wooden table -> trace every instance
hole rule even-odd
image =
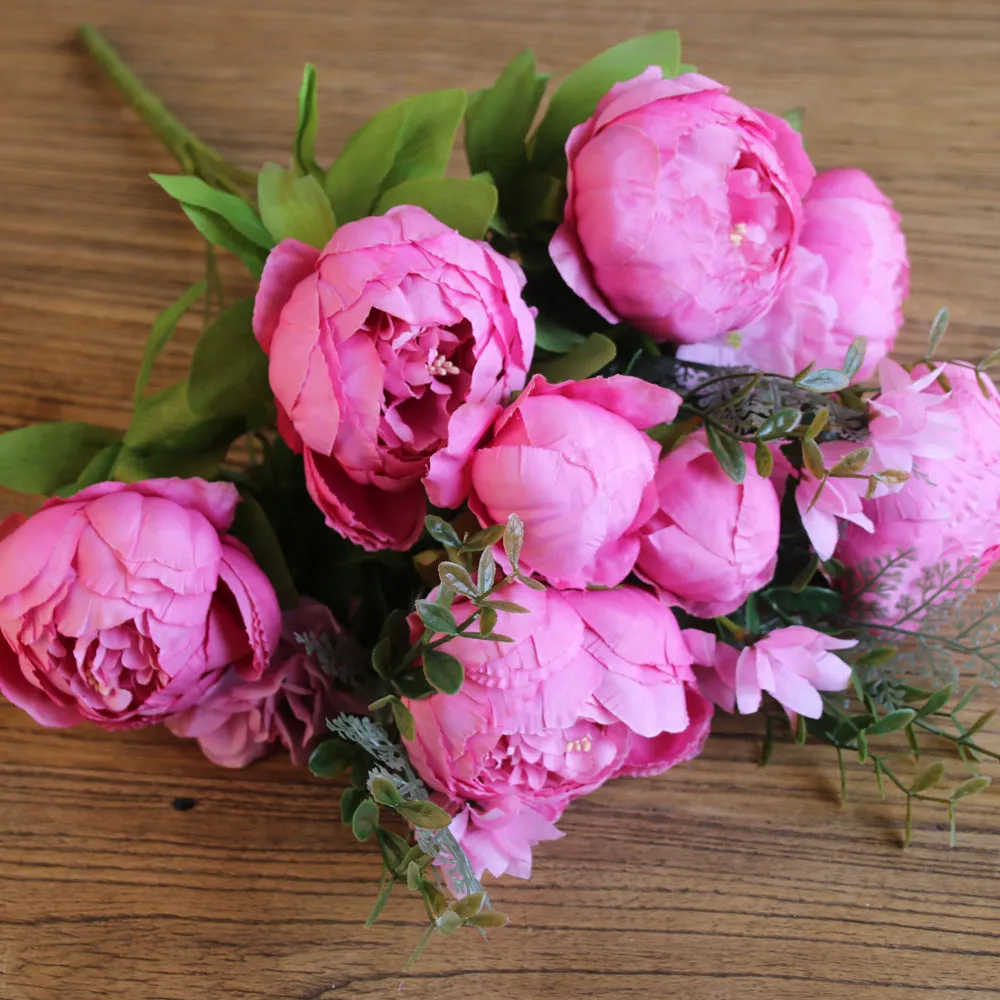
[[[354,127],[383,105],[424,88],[483,86],[523,45],[533,46],[543,67],[559,75],[608,45],[633,34],[676,25],[684,35],[687,57],[750,103],[775,110],[805,104],[808,147],[819,166],[856,165],[869,171],[898,202],[910,241],[914,289],[899,353],[913,356],[938,305],[952,306],[951,351],[977,356],[1000,344],[1000,6],[993,0],[547,0],[373,0],[357,5],[323,0],[180,2],[5,0],[0,37],[0,423],[80,418],[124,428],[134,374],[150,321],[201,272],[202,245],[181,214],[145,176],[172,165],[69,40],[77,19],[97,23],[187,124],[247,166],[288,155],[301,64],[310,59],[320,67],[321,151],[331,156]],[[430,949],[404,987],[405,997],[598,998],[914,1000],[937,991],[953,1000],[1000,996],[1000,794],[989,792],[962,811],[958,849],[949,851],[942,814],[917,808],[915,845],[900,850],[902,802],[880,803],[871,780],[852,769],[848,806],[837,806],[837,771],[828,751],[780,744],[768,769],[757,767],[759,732],[740,720],[721,723],[703,758],[657,780],[616,782],[568,810],[565,840],[540,848],[531,884],[504,880],[494,895],[514,923],[485,947],[471,934]],[[190,746],[157,729],[113,736],[88,728],[47,732],[7,705],[0,713],[0,992],[4,1000],[207,1000],[390,997],[422,916],[413,900],[399,901],[373,931],[360,927],[375,891],[376,856],[339,826],[336,789],[276,759],[234,774],[212,767]],[[165,351],[157,376],[165,383],[182,376],[195,332],[192,326]],[[6,506],[31,509],[31,499],[5,497]],[[171,808],[179,796],[197,801],[188,812]]]

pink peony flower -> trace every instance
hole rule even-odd
[[[501,523],[516,512],[526,525],[522,564],[560,587],[615,586],[632,570],[639,547],[639,531],[655,507],[654,475],[659,447],[640,431],[675,418],[680,398],[673,392],[632,377],[617,376],[551,385],[537,375],[510,407],[466,405],[451,420],[447,447],[433,456],[425,485],[432,504],[454,508],[466,500],[482,525]]]
[[[643,527],[636,572],[656,587],[664,599],[701,618],[728,614],[743,604],[749,594],[769,582],[775,571],[780,527],[780,504],[774,486],[749,464],[743,484],[736,484],[727,476],[708,447],[703,432],[694,433],[660,460],[655,477],[658,509]]]
[[[903,321],[902,304],[908,291],[908,264],[905,239],[899,227],[899,217],[868,176],[858,170],[833,170],[820,173],[804,199],[804,225],[800,244],[793,253],[789,276],[771,309],[741,329],[730,339],[682,347],[677,354],[684,359],[724,365],[745,365],[780,374],[793,375],[812,362],[822,367],[841,368],[851,343],[860,336],[866,339],[866,356],[855,380],[866,381],[891,349]]]
[[[307,651],[303,638],[326,645],[330,657],[337,656],[337,647],[342,641],[342,631],[324,605],[306,599],[298,609],[284,613],[281,641],[269,667],[258,680],[245,680],[234,667],[227,668],[194,707],[167,720],[167,727],[177,736],[195,738],[206,757],[217,765],[238,769],[268,754],[276,743],[283,745],[295,765],[304,765],[318,738],[325,732],[325,720],[344,711],[364,713],[364,704],[336,689],[331,663],[324,663],[315,650]]]
[[[69,726],[89,719],[105,729],[131,728],[158,722],[194,706],[227,666],[247,680],[260,679],[278,640],[281,618],[272,586],[241,543],[227,534],[239,497],[234,485],[197,480],[162,479],[130,484],[107,482],[90,487],[68,499],[54,499],[0,542],[0,629],[8,644],[0,658],[0,693],[45,726]]]
[[[850,682],[852,668],[832,651],[853,648],[856,640],[842,640],[803,626],[792,626],[773,631],[753,645],[739,650],[720,642],[712,644],[710,635],[698,648],[699,662],[705,655],[714,657],[711,663],[700,663],[697,673],[700,690],[726,711],[733,711],[734,707],[742,714],[752,714],[760,708],[763,690],[772,695],[789,714],[798,714],[815,719],[823,714],[823,705],[819,692],[841,690]]]
[[[949,458],[917,457],[913,462],[913,475],[902,490],[867,502],[864,509],[875,525],[871,536],[849,528],[835,554],[856,576],[850,588],[855,589],[877,571],[876,560],[895,560],[894,570],[882,576],[878,593],[866,594],[859,613],[876,622],[893,623],[903,618],[914,624],[923,617],[926,575],[930,571],[962,576],[957,588],[964,589],[979,581],[1000,554],[1000,395],[988,377],[983,377],[986,395],[971,368],[949,364],[943,370],[953,390],[947,394],[936,380],[925,389],[943,401],[932,412],[936,419],[958,421],[957,448]],[[904,413],[901,423],[905,427],[907,409],[894,406],[892,411]],[[938,441],[945,454],[949,449],[942,433]]]
[[[620,774],[655,774],[698,754],[707,737],[712,709],[694,689],[689,656],[671,611],[649,594],[631,586],[611,591],[539,593],[516,582],[498,590],[497,597],[529,607],[529,615],[503,613],[498,629],[515,641],[495,644],[468,639],[453,639],[446,648],[464,664],[467,678],[458,694],[407,702],[416,722],[416,740],[406,742],[411,761],[425,782],[442,795],[456,819],[451,827],[480,870],[528,876],[531,845],[558,834],[552,826],[569,802]],[[454,614],[462,616],[465,601],[455,601]]]
[[[463,237],[417,207],[399,206],[380,217],[365,218],[340,227],[322,252],[289,239],[278,245],[267,260],[255,306],[254,330],[270,361],[270,382],[278,403],[280,431],[290,446],[304,453],[307,485],[331,528],[368,550],[411,547],[421,532],[426,505],[421,481],[430,458],[443,443],[451,413],[465,401],[495,403],[523,386],[534,350],[534,319],[521,297],[524,276],[517,265],[485,245]]]
[[[549,246],[552,259],[569,286],[611,323],[624,320],[660,339],[689,343],[715,338],[745,326],[770,308],[784,283],[802,224],[801,198],[815,175],[798,136],[785,121],[734,100],[723,86],[694,72],[665,80],[660,69],[652,66],[636,78],[615,85],[599,103],[593,116],[572,131],[567,144],[568,190],[564,220]]]

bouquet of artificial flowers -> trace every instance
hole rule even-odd
[[[486,90],[424,93],[387,108],[357,130],[328,168],[316,162],[316,73],[306,67],[290,161],[249,172],[228,162],[167,113],[92,27],[81,40],[181,164],[181,174],[152,176],[206,240],[206,275],[157,318],[146,346],[126,432],[69,421],[25,427],[0,436],[0,484],[49,498],[32,518],[10,517],[0,528],[0,692],[47,727],[91,722],[110,730],[163,723],[223,767],[241,767],[279,747],[323,777],[345,774],[342,821],[382,854],[383,880],[371,921],[399,885],[421,896],[432,934],[503,925],[481,883],[484,873],[530,877],[532,850],[557,836],[563,810],[613,777],[657,775],[700,754],[716,710],[765,716],[764,763],[783,717],[797,743],[811,737],[857,758],[905,795],[908,841],[914,801],[941,802],[955,831],[955,803],[990,784],[978,765],[993,753],[976,740],[992,713],[966,720],[962,676],[996,677],[998,607],[970,594],[1000,552],[1000,398],[987,372],[1000,352],[977,363],[937,358],[948,313],[935,318],[925,358],[906,367],[889,359],[909,285],[905,241],[890,201],[860,170],[815,171],[801,141],[801,113],[754,110],[680,60],[678,35],[667,31],[621,43],[567,76],[541,109],[548,82],[525,51]],[[156,356],[199,299],[205,320],[185,381],[149,392]],[[904,734],[915,757],[925,736],[950,743],[970,773],[945,790],[942,759],[905,777],[882,740]],[[217,248],[236,254],[256,282],[252,296],[228,302],[218,274]],[[461,125],[470,176],[445,175]]]

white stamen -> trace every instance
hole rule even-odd
[[[566,747],[566,753],[576,751],[585,753],[590,751],[592,747],[590,736],[586,736],[579,740],[572,740],[567,742]]]
[[[433,376],[440,377],[446,375],[458,375],[460,370],[443,355],[435,351],[428,356],[427,366],[429,373]]]
[[[729,237],[731,242],[735,247],[739,247],[742,243],[747,230],[747,225],[744,223],[736,223],[733,227]]]

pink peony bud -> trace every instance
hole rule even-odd
[[[702,618],[725,615],[740,607],[750,593],[767,584],[775,572],[780,525],[780,505],[774,486],[749,464],[743,484],[737,484],[727,476],[708,447],[702,431],[692,435],[659,461],[655,481],[658,502],[656,511],[643,527],[636,569],[640,576],[654,585],[666,601]]]
[[[559,587],[615,586],[632,570],[639,547],[639,532],[655,506],[654,474],[659,447],[641,430],[674,419],[680,400],[674,392],[629,376],[617,376],[551,385],[538,375],[508,408],[466,405],[451,420],[447,447],[433,456],[426,482],[429,499],[437,506],[456,507],[467,499],[471,510],[484,526],[504,522],[514,512],[522,519],[526,531],[521,563]]]

